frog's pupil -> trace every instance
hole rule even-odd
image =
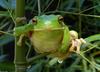
[[[60,21],[63,21],[63,17],[61,15],[59,18]]]
[[[32,22],[36,22],[36,19],[32,19]]]

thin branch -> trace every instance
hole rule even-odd
[[[31,58],[27,58],[27,60],[28,64],[32,64],[33,61],[37,59],[41,58],[47,55],[49,55],[49,53],[44,53],[39,55],[38,55]]]
[[[7,34],[13,36],[14,36],[14,35],[4,31],[0,31],[0,34]]]
[[[61,0],[58,0],[58,4],[57,5],[56,10],[58,10],[60,3]]]
[[[61,13],[62,13],[74,15],[78,15],[87,17],[91,17],[100,18],[100,16],[98,15],[94,15],[86,14],[76,13],[63,11],[48,11],[50,12],[46,12],[45,14],[52,13],[58,13],[56,12]]]
[[[47,10],[54,0],[51,0],[49,4],[47,6],[43,11],[44,12]]]
[[[82,33],[81,29],[82,29],[81,19],[80,10],[81,12],[80,7],[80,0],[77,0],[78,7],[77,5],[78,9],[78,14],[79,12],[78,21],[79,19],[78,24],[78,28],[79,30],[78,29],[79,33],[79,37],[81,37],[81,31]]]
[[[84,53],[93,49],[98,46],[96,45],[94,45],[94,46],[90,48],[85,51],[81,52]]]
[[[40,1],[40,0],[38,0],[38,15],[39,17],[41,13],[41,9],[40,6],[41,8]]]
[[[82,13],[95,8],[99,6],[100,6],[100,4],[95,6],[94,6],[86,9],[80,12],[81,13]]]

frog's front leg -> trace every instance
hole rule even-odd
[[[75,31],[70,31],[71,39],[71,47],[70,45],[69,51],[72,52],[80,53],[80,48],[82,44],[86,43],[86,41],[82,38],[78,39],[78,33]]]
[[[19,39],[17,43],[17,45],[21,46],[22,45],[22,41],[23,37],[27,35],[27,33],[33,29],[33,24],[29,23],[28,24],[26,23],[25,22],[23,26],[19,26],[14,28],[14,36],[20,37],[19,38]],[[23,21],[24,23],[26,19],[24,18],[26,17],[21,17],[23,18],[16,18],[16,22],[18,23],[22,23],[23,25]]]
[[[16,19],[16,23],[23,24],[27,23],[26,22],[26,17],[17,17]]]
[[[17,45],[20,46],[22,46],[22,42],[23,38],[25,35],[23,34],[19,36],[19,40],[17,41]]]
[[[63,53],[67,53],[65,52],[67,51],[70,44],[70,35],[69,30],[67,26],[64,27],[64,32],[62,42],[61,48],[59,48],[59,51]]]

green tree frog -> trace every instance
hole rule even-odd
[[[67,58],[67,57],[70,53],[71,51],[75,51],[74,47],[75,49],[76,47],[76,52],[79,53],[81,44],[85,42],[82,38],[80,39],[78,39],[78,33],[75,31],[69,31],[68,27],[66,26],[68,25],[65,25],[62,19],[64,18],[60,15],[42,15],[40,16],[35,16],[35,17],[31,19],[29,23],[23,26],[17,27],[16,26],[14,35],[16,36],[20,36],[20,38],[18,42],[18,44],[22,44],[20,43],[22,40],[22,38],[24,35],[29,37],[29,38],[31,42],[34,47],[35,51],[38,53],[46,53],[46,52],[50,53],[49,56],[53,57],[58,58],[59,61],[62,61]]]

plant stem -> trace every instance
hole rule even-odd
[[[78,15],[78,20],[79,20],[77,25],[79,33],[79,37],[81,37],[81,26],[82,28],[81,24],[81,20],[80,9],[80,0],[77,0],[77,5],[79,16]]]
[[[40,6],[41,8],[40,1],[40,0],[38,0],[38,15],[39,17],[41,13],[41,9]]]
[[[28,64],[32,64],[34,60],[38,59],[45,56],[49,54],[50,53],[45,53],[41,54],[31,58],[27,58],[27,60]]]
[[[15,72],[26,72],[27,64],[25,56],[26,58],[25,54],[26,56],[26,48],[24,48],[24,45],[26,44],[22,44],[22,46],[18,46],[17,43],[19,39],[19,37],[16,37],[15,40],[15,54],[14,58],[15,68]],[[16,11],[15,15],[16,13],[16,18],[19,17],[24,17],[25,9],[24,11],[25,7],[25,0],[16,0],[16,8],[15,13]],[[22,25],[20,24],[22,23],[17,23],[17,21],[15,27]]]
[[[83,67],[83,71],[86,72],[88,71],[87,62],[86,60],[82,59]]]

